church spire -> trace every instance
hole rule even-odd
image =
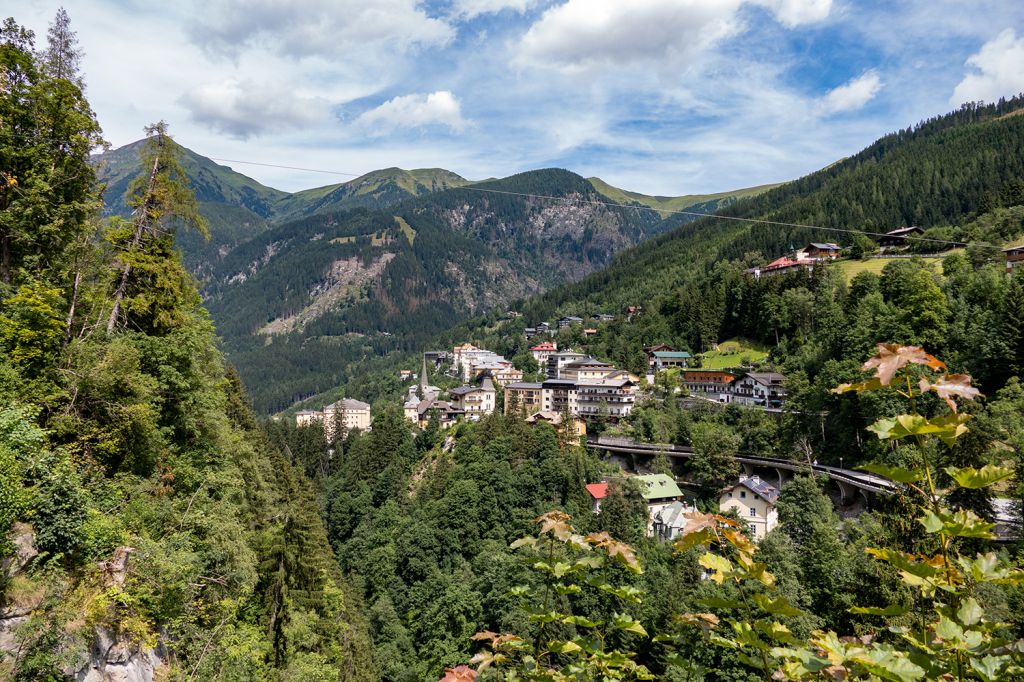
[[[426,356],[424,352],[422,359],[422,365],[419,380],[419,391],[421,400],[426,398],[428,391],[429,384],[428,380]]]

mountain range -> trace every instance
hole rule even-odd
[[[772,186],[685,197],[655,197],[627,191],[556,168],[533,171],[475,183],[445,169],[382,169],[343,183],[291,193],[273,189],[182,146],[178,154],[210,228],[209,242],[190,232],[178,236],[184,260],[196,277],[229,357],[248,386],[258,412],[280,411],[298,400],[340,384],[362,362],[390,352],[413,349],[466,318],[579,279],[609,264],[614,255],[695,216],[719,210],[740,198],[758,194]],[[96,157],[108,215],[127,215],[125,191],[139,170],[137,142]],[[690,215],[671,216],[682,209]]]

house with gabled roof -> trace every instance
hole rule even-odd
[[[832,243],[809,243],[802,251],[807,259],[818,260],[826,260],[838,258],[840,254],[841,248],[838,244]]]
[[[656,372],[671,368],[687,368],[692,360],[692,356],[688,351],[655,351],[649,354],[649,365],[653,372]]]
[[[449,396],[454,406],[462,411],[471,419],[478,419],[484,415],[494,412],[496,391],[494,384],[489,374],[485,373],[477,384],[458,387],[449,391]]]
[[[1024,267],[1024,244],[1012,247],[1001,250],[1005,258],[1006,268],[1006,272],[1012,274],[1018,268]]]
[[[732,383],[731,390],[732,397],[730,402],[738,403],[742,405],[766,408],[782,408],[786,397],[785,376],[775,372],[751,372]]]
[[[909,226],[889,231],[879,238],[880,247],[884,250],[907,245],[907,238],[921,235],[924,231],[921,227],[915,226]]]
[[[760,541],[774,528],[778,525],[778,514],[775,506],[780,492],[755,475],[740,477],[738,482],[721,491],[719,501],[719,508],[721,512],[735,511],[751,528],[756,541]]]

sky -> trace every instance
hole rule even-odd
[[[179,143],[205,156],[359,174],[382,167],[443,167],[470,179],[501,177],[536,168],[561,167],[634,191],[667,196],[722,191],[798,178],[859,150],[885,134],[954,109],[967,101],[992,101],[1024,92],[1024,3],[1017,0],[909,0],[873,2],[842,0],[337,0],[68,0],[64,3],[79,38],[87,94],[112,147],[142,138],[142,126],[163,118]],[[290,191],[344,181],[346,177],[233,163],[225,164],[268,185]],[[39,43],[60,4],[41,0],[0,0],[3,14],[36,31]]]

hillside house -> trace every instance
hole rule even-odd
[[[447,428],[456,422],[465,413],[448,402],[433,398],[425,400],[417,400],[413,399],[405,403],[404,408],[405,418],[421,428],[427,427],[433,415],[437,415],[439,425],[443,428]]]
[[[541,411],[528,416],[526,422],[532,425],[543,423],[548,423],[555,427],[556,431],[560,433],[564,432],[563,423],[563,414],[554,412]],[[569,426],[569,435],[576,437],[585,436],[587,432],[586,422],[578,417],[572,416]]]
[[[582,318],[574,316],[564,316],[557,321],[557,325],[559,329],[564,329],[576,324],[582,324],[583,320]]]
[[[686,369],[682,373],[682,385],[692,394],[703,395],[718,402],[725,403],[730,402],[731,390],[732,385],[736,378],[736,374],[723,370]]]
[[[664,507],[654,514],[651,524],[652,535],[663,541],[671,541],[682,535],[689,520],[686,515],[697,511],[695,507],[684,501],[677,500]]]
[[[811,270],[817,261],[804,257],[803,252],[798,252],[799,259],[792,259],[786,256],[781,257],[773,261],[766,265],[747,269],[745,272],[751,275],[756,279],[763,277],[779,275],[795,272],[801,270]]]
[[[888,232],[878,239],[882,251],[884,251],[907,246],[907,238],[917,236],[923,235],[923,229],[916,226],[900,228]]]
[[[507,415],[514,403],[518,408],[524,415],[531,415],[542,410],[543,387],[541,383],[527,382],[513,382],[503,386],[504,394],[504,411]]]
[[[530,348],[530,353],[538,363],[538,367],[545,368],[547,364],[548,357],[552,354],[558,351],[557,343],[550,341],[544,341]]]
[[[731,392],[732,396],[731,401],[742,405],[766,408],[782,408],[787,393],[784,386],[786,376],[772,372],[752,372],[732,383]]]
[[[684,351],[655,351],[648,354],[650,368],[654,373],[671,368],[687,368],[692,360],[691,353]]]
[[[451,354],[447,351],[427,351],[423,353],[424,360],[429,363],[432,363],[435,369],[440,368],[441,366],[449,363],[451,359]]]
[[[803,249],[797,253],[797,261],[802,260],[800,253],[805,254],[804,258],[817,261],[824,260],[830,260],[838,258],[840,254],[841,248],[838,244],[832,243],[810,243]]]
[[[592,317],[592,319],[605,323],[613,321],[615,319],[614,315],[609,314],[605,313],[595,313]]]
[[[584,337],[590,337],[595,336],[599,331],[595,328],[584,328],[583,331]]]
[[[494,384],[490,376],[485,374],[478,385],[467,385],[452,389],[449,393],[453,406],[463,411],[469,419],[478,420],[481,416],[493,413],[495,406],[495,400],[496,392]]]
[[[600,513],[602,501],[607,497],[609,484],[605,482],[587,484],[585,487],[592,500],[592,504],[591,511],[596,514]]]
[[[546,370],[546,375],[548,379],[563,379],[562,372],[564,367],[572,363],[589,359],[589,356],[581,353],[563,351],[556,353],[552,353],[548,355]]]
[[[755,540],[760,541],[774,528],[778,525],[778,514],[775,506],[778,499],[778,491],[756,476],[742,476],[736,484],[729,487],[721,492],[719,502],[719,509],[723,513],[733,510],[751,527]]]
[[[654,344],[656,345],[648,346],[644,347],[644,351],[646,355],[647,353],[649,363],[651,361],[653,353],[660,351],[673,351],[676,349],[671,346],[667,344]]]
[[[638,305],[629,305],[625,310],[627,322],[631,322],[634,318],[642,314],[643,310],[643,307]]]
[[[406,369],[400,369],[399,372],[399,379],[404,382],[412,380],[414,376],[413,371]]]
[[[1003,250],[1006,266],[1006,272],[1011,274],[1015,272],[1017,268],[1024,267],[1024,245],[1012,247]]]
[[[577,414],[583,417],[596,417],[605,415],[616,421],[630,414],[635,404],[639,378],[623,370],[617,370],[600,379],[582,380],[577,382],[576,389]]]
[[[675,480],[667,474],[649,474],[636,476],[635,480],[640,484],[641,492],[648,506],[648,518],[647,533],[649,537],[654,535],[654,528],[655,518],[674,503],[683,501],[683,494]]]

